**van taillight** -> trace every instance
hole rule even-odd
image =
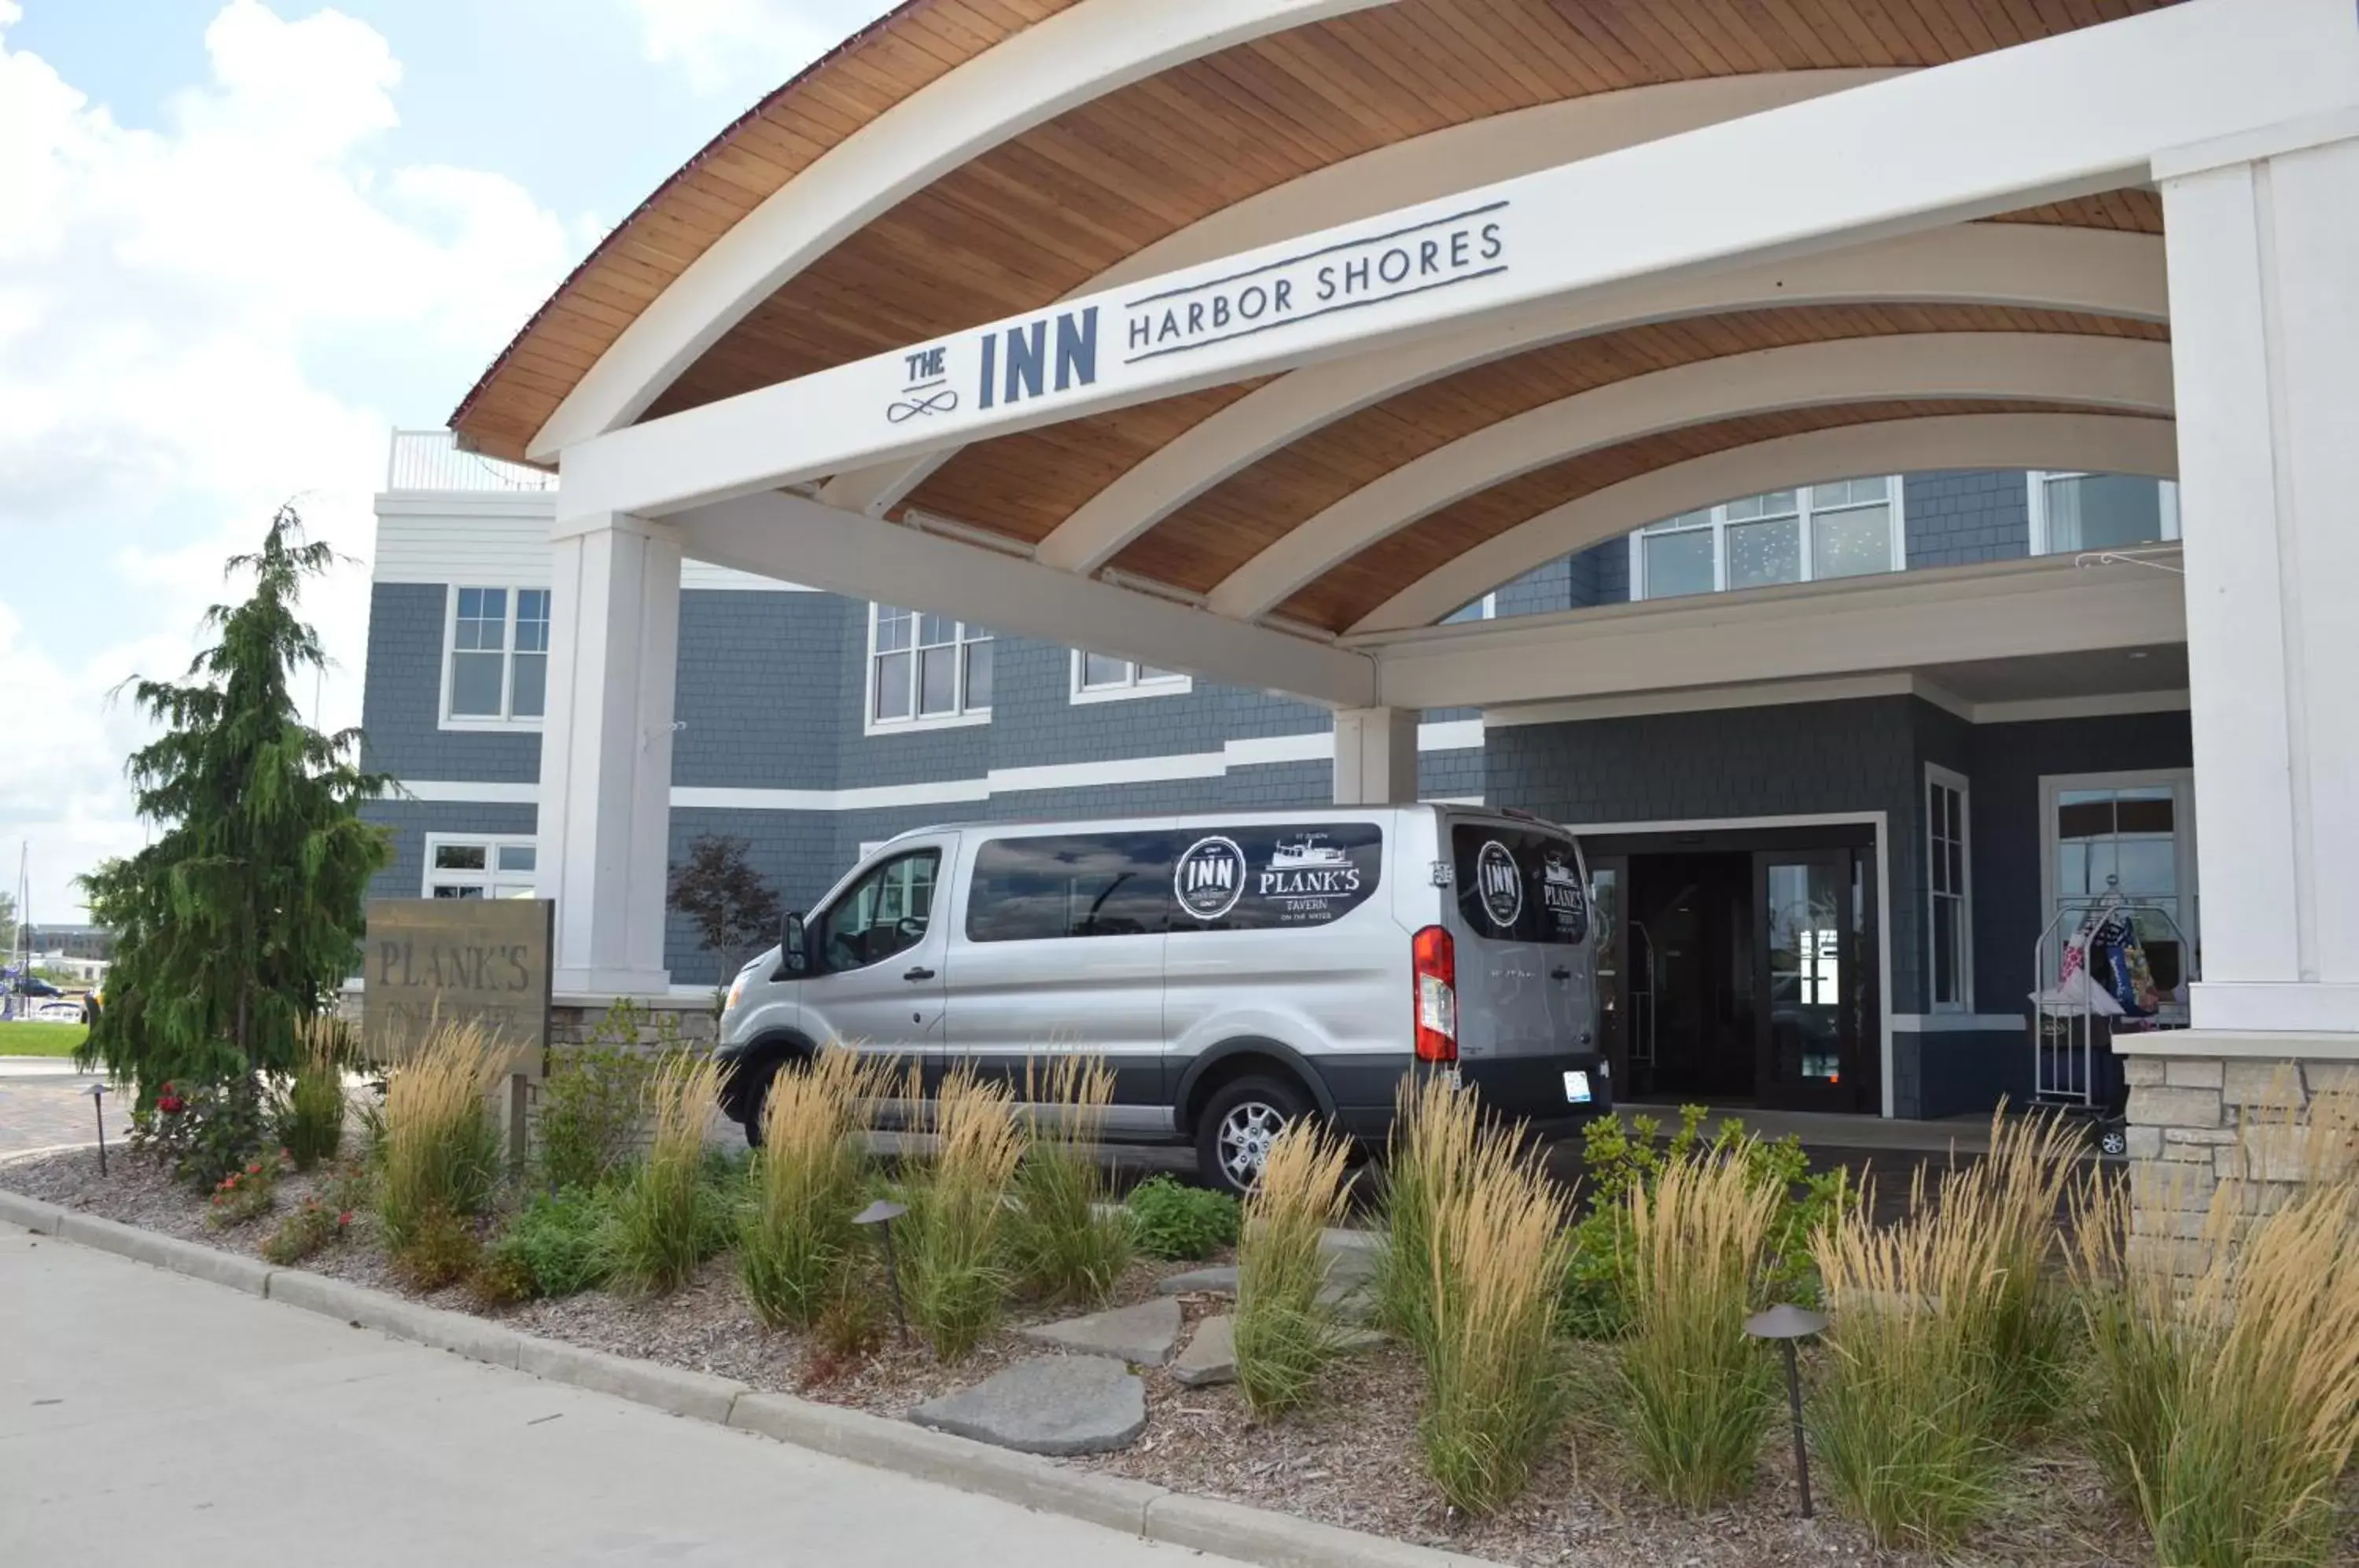
[[[1451,933],[1440,926],[1430,926],[1417,931],[1413,940],[1415,1052],[1418,1059],[1426,1062],[1454,1063],[1457,1060],[1454,945]]]

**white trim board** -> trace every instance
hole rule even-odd
[[[1578,838],[1832,825],[1870,825],[1874,828],[1877,886],[1879,1011],[1880,1015],[1880,1116],[1888,1119],[1895,1116],[1894,1040],[1897,1019],[1891,1008],[1892,985],[1891,880],[1888,812],[1876,811],[1734,818],[1560,824]]]
[[[1989,702],[1972,702],[1925,679],[1903,671],[1698,688],[1509,706],[1484,710],[1483,724],[1493,728],[1774,706],[1899,695],[1914,695],[1977,725],[2187,711],[2191,703],[2187,689]]]
[[[1912,1033],[1993,1032],[2024,1032],[2027,1027],[2025,1016],[1958,1012],[1935,1014],[1891,1014],[1890,1020],[1897,1032]]]
[[[376,535],[371,581],[381,583],[544,588],[552,586],[553,566],[549,538],[556,514],[555,491],[525,494],[379,495],[376,499]],[[687,558],[681,567],[682,590],[818,592],[796,583]]]

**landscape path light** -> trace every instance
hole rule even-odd
[[[871,1203],[852,1222],[858,1226],[876,1226],[880,1229],[897,1327],[901,1341],[906,1344],[908,1336],[891,1234],[891,1222],[908,1213],[906,1204],[881,1199]]]
[[[97,1128],[100,1173],[103,1176],[107,1174],[107,1153],[104,1135],[103,1100],[105,1086],[103,1081],[94,1083],[85,1091],[92,1099]]]
[[[1813,1514],[1805,1441],[1796,1342],[1822,1332],[1831,1322],[1825,1315],[1793,1304],[1779,1304],[1747,1319],[1743,1328],[1749,1337],[1777,1341],[1784,1356],[1800,1506],[1800,1517],[1808,1520]]]

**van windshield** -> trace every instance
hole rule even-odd
[[[1495,823],[1461,822],[1452,825],[1453,876],[1462,921],[1473,935],[1495,941],[1577,945],[1586,938],[1589,923],[1588,899],[1578,853],[1570,839],[1542,830]]]

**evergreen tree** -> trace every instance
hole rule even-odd
[[[219,640],[197,655],[181,684],[138,679],[129,683],[136,704],[166,732],[126,762],[140,814],[158,830],[149,847],[82,878],[93,918],[116,934],[105,1007],[82,1054],[136,1084],[143,1105],[166,1083],[251,1083],[254,1072],[291,1067],[295,1022],[328,1007],[359,960],[367,881],[390,857],[384,832],[358,819],[357,805],[384,792],[390,778],[360,769],[358,729],[325,735],[302,724],[290,692],[290,676],[326,664],[317,635],[296,613],[303,579],[323,574],[336,560],[327,544],[305,542],[301,520],[290,505],[276,513],[258,553],[233,557],[224,574],[253,571],[254,591],[243,604],[211,607],[202,623]]]

